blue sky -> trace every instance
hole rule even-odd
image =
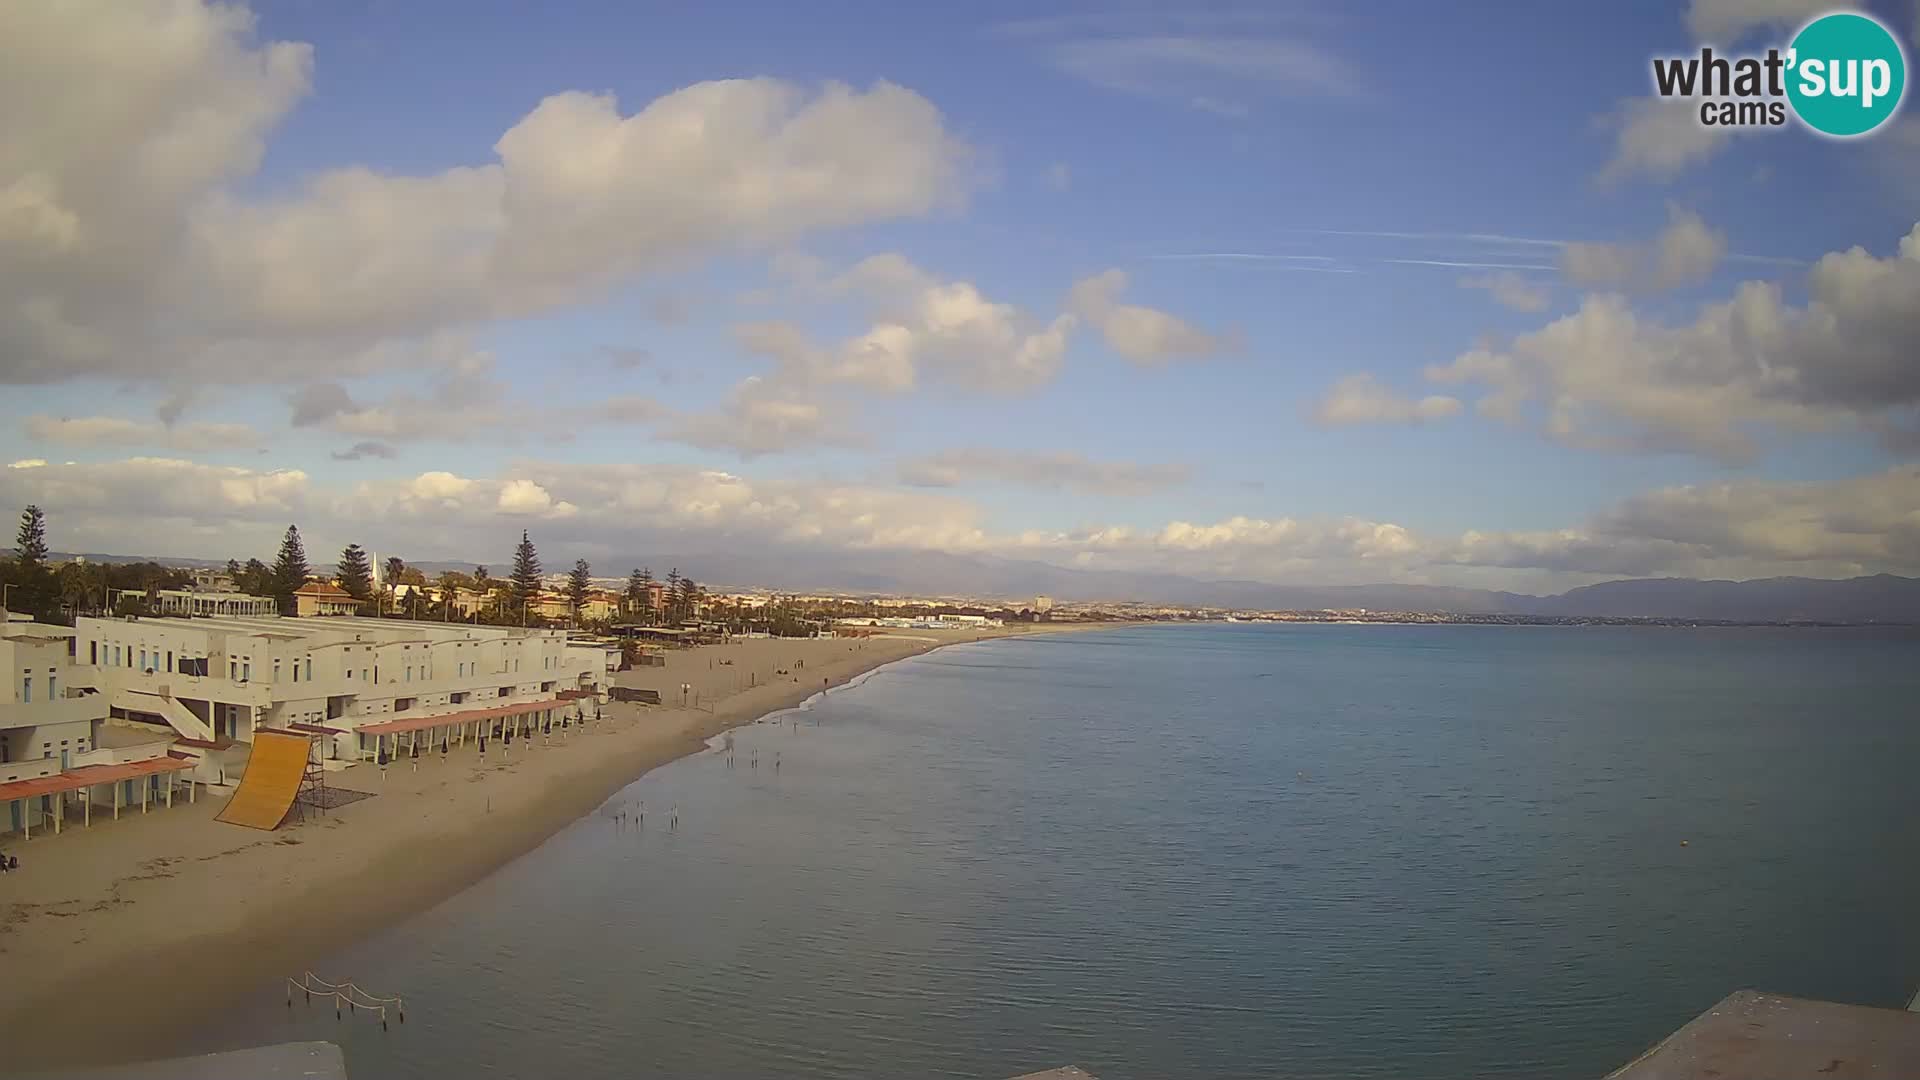
[[[1652,113],[1650,55],[1779,43],[1821,4],[1665,3],[1440,5],[728,5],[288,3],[108,5],[82,31],[41,10],[0,14],[0,194],[1,335],[0,498],[48,503],[60,547],[186,555],[252,554],[294,519],[324,548],[356,539],[424,558],[482,558],[519,526],[540,531],[552,556],[624,561],[705,544],[923,550],[1267,580],[1436,581],[1546,589],[1635,574],[1828,574],[1920,570],[1920,484],[1912,467],[1920,239],[1920,129],[1909,114],[1869,138],[1835,143],[1794,127],[1724,137]],[[1869,8],[1911,44],[1920,16],[1903,0]],[[49,79],[102,88],[79,105],[41,106]]]

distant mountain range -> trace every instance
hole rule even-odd
[[[601,577],[617,576],[616,568],[647,564],[658,577],[674,566],[722,587],[888,594],[951,595],[1005,598],[1019,607],[1038,594],[1066,601],[1130,601],[1153,604],[1272,610],[1357,609],[1465,614],[1685,619],[1750,622],[1920,623],[1920,578],[1880,575],[1837,580],[1789,577],[1736,581],[1675,578],[1626,579],[1582,587],[1548,596],[1444,586],[1389,584],[1324,586],[1282,585],[1248,581],[1208,581],[1168,574],[1073,570],[1038,562],[934,553],[880,552],[773,552],[756,550],[662,554],[598,567]],[[84,558],[99,562],[155,561],[174,566],[219,567],[226,561],[88,553]],[[421,562],[410,564],[431,575],[447,570],[472,571],[473,563]],[[491,567],[496,576],[505,574],[505,562]]]

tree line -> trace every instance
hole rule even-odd
[[[432,580],[397,556],[384,561],[384,587],[377,587],[370,554],[355,542],[340,552],[332,581],[360,604],[360,613],[502,625],[542,625],[547,620],[532,605],[542,591],[542,564],[529,532],[524,529],[506,578],[494,577],[483,564],[469,573],[445,571]],[[48,622],[69,622],[81,614],[149,615],[156,607],[158,590],[191,588],[192,572],[155,563],[49,563],[46,514],[36,505],[22,511],[12,557],[0,561],[0,580],[6,607]],[[656,581],[649,567],[633,568],[611,616],[585,617],[593,590],[592,567],[584,557],[573,564],[562,591],[576,625],[617,622],[677,626],[695,622],[711,606],[706,590],[674,567],[659,583],[659,606],[654,606]],[[310,563],[298,525],[288,525],[272,564],[256,558],[228,560],[224,567],[236,591],[273,598],[284,616],[297,613],[297,591],[320,578]],[[411,586],[403,601],[400,586]]]

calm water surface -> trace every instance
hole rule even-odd
[[[1152,627],[958,646],[893,666],[799,714],[740,730],[733,769],[712,752],[655,771],[540,848],[448,902],[315,966],[412,1001],[406,1026],[338,1022],[267,987],[203,1038],[208,1048],[285,1038],[330,1038],[345,1044],[355,1080],[456,1076],[992,1077],[1075,1061],[1108,1080],[1156,1077],[1597,1077],[1740,986],[1892,1006],[1920,983],[1920,868],[1912,830],[1920,805],[1920,637],[1885,631],[1227,625]],[[647,826],[620,828],[610,813],[645,800]]]

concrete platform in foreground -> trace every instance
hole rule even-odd
[[[317,1041],[288,1043],[214,1054],[102,1068],[30,1074],[24,1080],[348,1080],[341,1048],[332,1043]]]
[[[1839,1004],[1738,990],[1660,1042],[1641,1057],[1611,1074],[1607,1080],[1705,1080],[1724,1077],[1745,1080],[1887,1080],[1920,1076],[1920,1014],[1901,1010]]]

